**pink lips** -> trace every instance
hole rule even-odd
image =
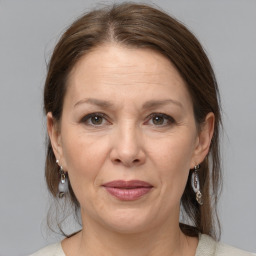
[[[139,199],[141,197],[149,192],[153,187],[152,185],[146,182],[138,180],[132,180],[128,181],[120,180],[115,180],[102,185],[112,196],[114,196],[120,200],[127,201],[131,201]]]

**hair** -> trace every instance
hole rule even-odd
[[[190,182],[191,172],[189,174],[188,181],[181,199],[181,207],[187,222],[179,224],[182,232],[189,236],[196,236],[200,233],[207,234],[217,240],[220,240],[220,225],[217,213],[217,203],[222,182],[220,167],[219,134],[221,123],[220,103],[218,87],[212,67],[201,45],[196,38],[183,24],[159,9],[144,4],[122,3],[103,7],[87,13],[76,20],[61,37],[54,50],[48,66],[48,73],[46,79],[44,93],[44,110],[46,115],[50,111],[57,123],[61,120],[64,99],[68,84],[68,76],[80,58],[84,56],[95,48],[108,43],[114,43],[126,47],[141,49],[150,49],[163,55],[173,63],[186,85],[192,100],[195,120],[198,127],[203,124],[208,113],[213,112],[215,116],[215,127],[208,155],[201,164],[199,172],[200,185],[204,203],[201,207],[197,202]],[[45,172],[48,189],[55,199],[58,200],[59,169],[48,135],[47,137],[47,150]],[[79,211],[80,205],[69,183],[69,199],[74,207],[74,211]]]

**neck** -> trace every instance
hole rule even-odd
[[[148,256],[159,255],[163,256],[168,255],[182,255],[180,254],[175,254],[181,247],[182,237],[180,233],[174,234],[169,235],[154,231],[148,231],[147,233],[127,234],[115,233],[111,232],[99,233],[94,230],[94,232],[87,230],[82,232],[81,238],[84,247],[88,251],[93,251],[92,255],[111,255],[126,256],[130,255],[137,256]],[[172,239],[170,238],[173,235]]]
[[[63,243],[63,248],[68,256],[84,255],[89,256],[101,255],[122,256],[126,256],[130,255],[137,256],[166,256],[187,255],[185,256],[195,255],[195,252],[197,244],[195,239],[186,237],[181,231],[178,224],[174,225],[170,223],[139,233],[128,234],[120,232],[114,232],[105,228],[102,228],[99,224],[89,221],[87,221],[84,229],[73,237],[67,239],[66,243]]]

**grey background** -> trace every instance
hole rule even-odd
[[[56,241],[61,238],[47,232],[45,220],[49,200],[45,185],[43,172],[45,151],[44,146],[45,128],[44,117],[42,111],[42,99],[43,85],[46,72],[46,63],[54,45],[66,26],[84,11],[96,6],[95,1],[47,0],[40,1],[30,0],[0,0],[0,132],[0,256],[24,255],[28,254],[51,242]],[[161,1],[154,2],[159,6],[185,23],[198,37],[204,46],[213,64],[220,88],[224,113],[224,131],[222,147],[223,151],[224,187],[220,203],[220,217],[222,225],[222,241],[240,248],[256,252],[256,108],[256,0],[223,0],[215,1],[199,0]],[[99,3],[108,3],[111,1],[102,1]]]

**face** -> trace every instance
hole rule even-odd
[[[181,77],[169,60],[152,50],[140,49],[131,49],[114,45],[106,45],[95,49],[80,60],[71,72],[68,82],[68,89],[64,100],[63,113],[58,129],[54,128],[52,116],[48,113],[48,129],[56,157],[67,172],[74,192],[81,206],[82,220],[87,223],[95,223],[103,227],[121,232],[137,232],[170,223],[178,223],[180,200],[185,187],[190,169],[203,160],[207,150],[202,150],[205,139],[201,139],[196,127],[191,98]]]

